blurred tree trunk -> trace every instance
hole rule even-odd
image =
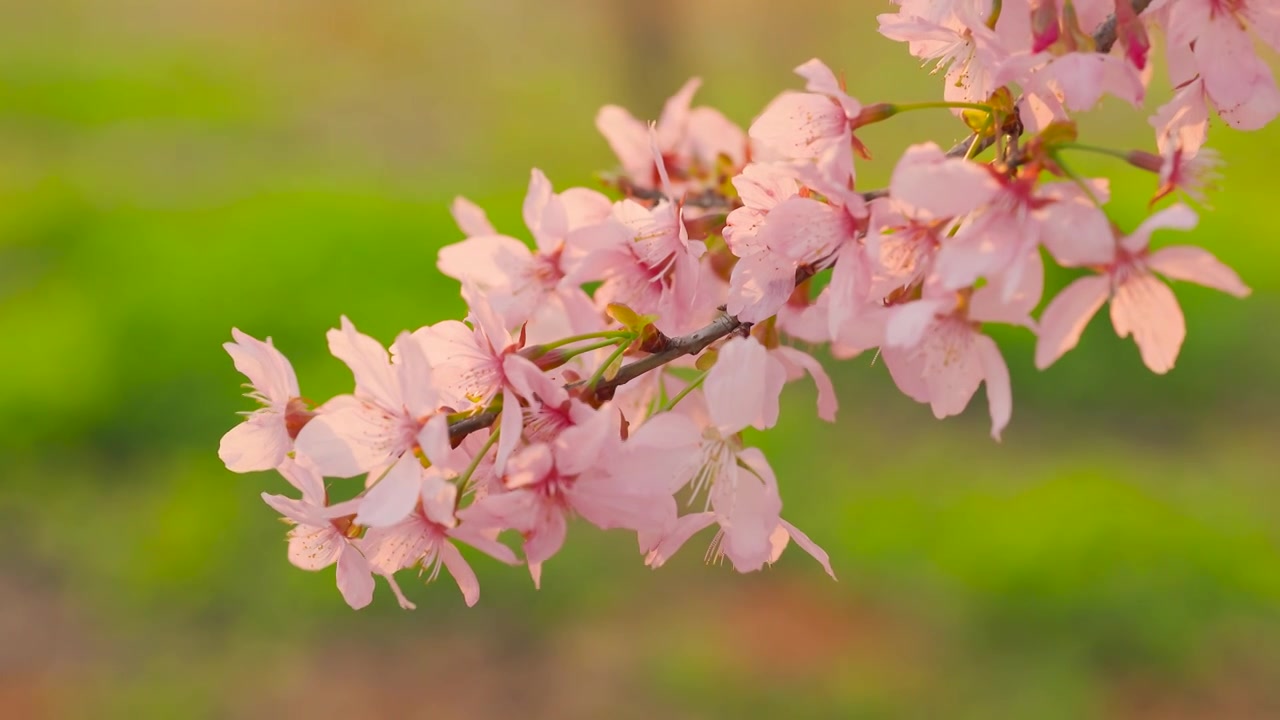
[[[622,73],[623,96],[618,101],[643,120],[656,120],[663,100],[670,96],[687,78],[678,76],[676,69],[679,64],[676,54],[685,29],[681,24],[680,0],[612,0],[610,14],[619,39],[618,58]]]

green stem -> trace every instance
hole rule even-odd
[[[1061,161],[1060,156],[1055,152],[1051,152],[1050,155],[1053,160],[1063,171],[1072,182],[1077,185],[1092,202],[1100,208],[1102,204],[1089,186],[1086,180]]]
[[[620,358],[625,352],[630,343],[623,343],[612,353],[604,363],[600,365],[588,380],[586,384],[588,391],[594,391],[595,387],[599,384],[608,368]]]
[[[1129,153],[1122,151],[1103,147],[1073,142],[1063,142],[1053,144],[1056,148],[1077,150],[1110,156],[1129,162]]]
[[[899,104],[892,105],[894,114],[916,110],[935,109],[968,109],[981,111],[990,115],[994,111],[990,105],[977,103],[942,101]]]
[[[605,340],[568,351],[561,357],[565,360],[575,357],[582,354],[618,344],[619,339],[628,341],[621,346],[625,348],[632,338],[629,336],[611,340]]]
[[[463,489],[465,489],[468,483],[486,454],[495,444],[500,433],[501,427],[495,427],[484,444],[474,457],[462,475],[458,479],[459,495]]]
[[[986,25],[989,29],[994,30],[1000,17],[1002,9],[1002,0],[993,0],[992,11],[986,22]]]
[[[618,330],[609,330],[582,334],[568,337],[541,345],[542,349],[549,350],[565,346],[571,344],[599,338],[618,339],[625,338],[629,340],[634,338],[634,333]]]
[[[671,411],[680,401],[697,388],[700,387],[709,374],[710,369],[701,373],[698,377],[691,381],[663,407],[662,412]]]

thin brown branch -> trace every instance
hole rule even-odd
[[[1108,53],[1118,40],[1116,15],[1112,13],[1095,32],[1092,36],[1097,52]],[[948,151],[947,156],[955,158],[963,158],[968,154],[976,136],[976,132],[955,145]],[[981,138],[974,153],[979,153],[993,145],[999,132]],[[1143,13],[1153,0],[1131,0],[1135,15]],[[1020,125],[1016,134],[1021,135]]]

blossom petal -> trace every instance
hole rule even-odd
[[[1036,368],[1043,370],[1048,367],[1064,354],[1075,347],[1090,319],[1094,316],[1110,294],[1111,278],[1103,275],[1092,275],[1077,279],[1056,295],[1041,315],[1035,355]]]
[[[356,384],[356,393],[376,402],[385,408],[397,408],[400,404],[398,394],[386,350],[374,339],[357,331],[349,319],[343,316],[341,320],[341,328],[328,331],[327,336],[331,353],[348,365],[354,376]]]
[[[229,471],[240,473],[270,470],[285,460],[292,444],[282,415],[271,413],[253,413],[243,422],[230,430],[221,439],[218,454]]]
[[[1196,246],[1169,246],[1151,253],[1147,259],[1148,266],[1169,278],[1191,282],[1222,291],[1240,298],[1248,296],[1251,291],[1242,281],[1236,272],[1207,251]]]
[[[344,599],[354,609],[361,609],[371,603],[375,585],[368,562],[354,547],[347,546],[338,557],[336,574],[338,587]]]
[[[369,472],[385,464],[406,450],[395,433],[394,419],[377,407],[367,403],[354,403],[335,411],[318,414],[301,430],[295,442],[297,453],[307,459],[323,476],[345,478]]]
[[[790,539],[794,541],[812,557],[819,562],[826,572],[833,580],[837,578],[831,566],[827,552],[811,540],[807,535],[785,520],[780,520],[780,526],[784,528]]]
[[[237,371],[246,376],[255,390],[263,396],[273,405],[287,403],[289,399],[300,396],[297,379],[290,363],[274,346],[270,338],[263,342],[233,327],[232,335],[235,342],[224,343],[223,347],[232,358]]]
[[[493,235],[497,232],[488,219],[484,210],[464,197],[459,196],[454,199],[451,209],[451,213],[460,230],[468,236]]]
[[[531,172],[530,182],[523,206],[523,214],[524,220],[541,250],[548,252],[556,251],[556,245],[565,238],[569,230],[568,217],[564,205],[556,195],[550,182],[541,170],[534,168]]]
[[[1133,335],[1145,364],[1155,373],[1162,374],[1172,369],[1185,337],[1185,320],[1175,297],[1169,287],[1151,275],[1143,274],[1131,278],[1117,288],[1111,303],[1111,316],[1116,332],[1121,338]]]
[[[480,591],[478,579],[473,570],[453,544],[446,542],[441,544],[439,551],[440,560],[452,575],[462,593],[468,607],[474,606],[478,600]]]
[[[504,389],[502,393],[503,405],[500,421],[500,429],[501,435],[497,442],[497,450],[494,463],[494,472],[501,475],[505,468],[507,460],[520,442],[523,425],[523,413],[517,397],[513,391]]]
[[[817,397],[818,415],[822,420],[834,423],[838,404],[834,388],[829,376],[819,362],[810,355],[792,347],[786,346],[779,346],[773,352],[783,358],[784,363],[792,365],[808,373],[813,380],[817,389]]]
[[[1175,204],[1152,215],[1140,224],[1138,228],[1121,240],[1121,246],[1130,253],[1138,253],[1146,249],[1155,230],[1166,229],[1191,230],[1197,225],[1198,218],[1195,212],[1185,205]]]
[[[655,569],[662,566],[671,557],[696,533],[713,524],[716,519],[716,513],[708,511],[681,516],[655,547],[648,551],[645,561],[646,565]]]
[[[423,468],[415,455],[406,453],[379,479],[370,488],[360,504],[360,509],[355,521],[359,524],[374,527],[383,527],[395,524],[404,519],[414,508],[421,493],[423,480]]]
[[[983,372],[992,424],[991,436],[998,441],[1011,416],[1012,408],[1011,386],[1008,368],[996,343],[989,336],[978,334],[974,340]]]
[[[291,564],[303,570],[316,571],[327,567],[335,562],[346,546],[346,542],[329,523],[320,526],[300,524],[289,532],[288,558]]]
[[[975,163],[957,158],[948,158],[943,150],[933,142],[909,146],[894,170],[890,184],[890,198],[912,209],[913,214],[942,218],[955,217],[967,214],[987,203],[999,192],[999,185],[988,171]]]

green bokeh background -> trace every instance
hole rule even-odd
[[[704,564],[695,546],[657,573],[643,567],[628,536],[575,525],[536,593],[525,573],[477,557],[483,599],[469,610],[451,583],[406,584],[420,610],[404,614],[384,592],[362,613],[345,608],[329,573],[301,573],[286,563],[282,527],[257,495],[284,488],[271,474],[235,476],[217,461],[217,441],[248,405],[222,344],[233,326],[274,339],[292,360],[308,397],[327,397],[350,387],[346,368],[327,355],[323,335],[344,313],[377,338],[460,314],[456,286],[433,270],[436,249],[460,238],[446,211],[454,194],[466,194],[514,235],[530,166],[543,168],[559,188],[587,183],[614,162],[591,122],[598,106],[617,101],[646,118],[691,74],[706,80],[700,98],[745,125],[778,90],[800,87],[790,68],[815,55],[828,61],[863,102],[933,100],[941,82],[873,30],[880,2],[811,2],[801,10],[762,0],[380,2],[203,0],[0,0],[0,548],[0,715],[17,718],[432,717],[1280,718],[1280,378],[1280,256],[1275,217],[1280,127],[1243,135],[1215,124],[1210,137],[1228,166],[1194,239],[1237,268],[1256,292],[1246,302],[1180,283],[1190,336],[1175,371],[1157,378],[1099,317],[1077,349],[1044,374],[1034,371],[1029,332],[997,330],[1014,378],[1015,418],[1001,445],[989,440],[982,396],[963,417],[943,422],[900,394],[869,355],[833,367],[843,408],[834,427],[813,419],[811,388],[789,391],[780,428],[758,438],[777,467],[788,517],[832,553],[838,584],[797,551],[754,576]],[[862,134],[877,158],[858,167],[863,187],[880,186],[906,143],[959,140],[964,130],[944,113],[911,113]],[[1113,219],[1130,229],[1142,218],[1154,178],[1105,159],[1078,158],[1078,170],[1114,177]],[[1084,121],[1083,140],[1122,148],[1147,147],[1145,116],[1111,102]]]

